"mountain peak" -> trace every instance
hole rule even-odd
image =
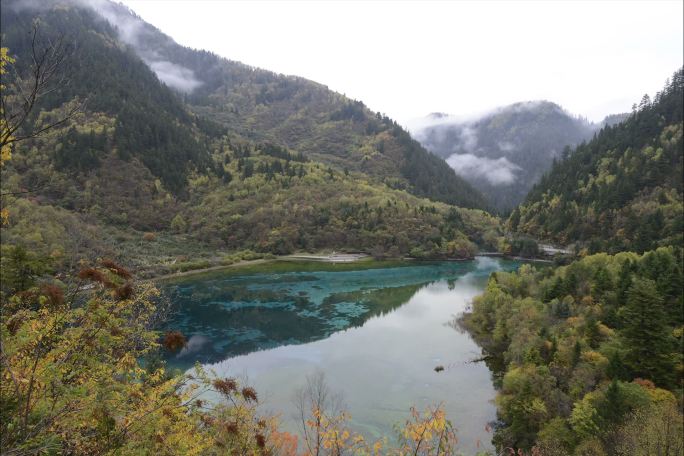
[[[554,159],[559,157],[564,146],[573,146],[591,137],[597,127],[580,118],[573,116],[556,103],[546,100],[519,101],[518,102],[491,110],[476,116],[462,117],[439,113],[434,113],[421,120],[412,131],[415,137],[430,151],[446,160],[455,171],[490,198],[499,209],[508,210],[521,202],[532,186],[551,165]]]

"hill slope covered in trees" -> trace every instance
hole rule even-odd
[[[472,312],[465,319],[465,323],[484,346],[494,371],[499,375],[499,389],[496,400],[500,422],[493,439],[499,449],[515,448],[541,455],[580,454],[618,455],[629,454],[678,454],[682,449],[681,388],[684,369],[682,354],[682,285],[681,248],[663,247],[640,256],[628,251],[612,256],[604,253],[588,256],[565,267],[536,269],[525,264],[517,273],[496,273],[491,276],[485,293],[474,300]]]
[[[682,245],[682,233],[684,226],[682,210],[683,198],[682,180],[683,166],[682,118],[684,109],[684,76],[680,68],[652,102],[646,95],[632,114],[621,123],[603,128],[594,139],[577,147],[567,159],[557,162],[553,167],[532,190],[523,204],[512,213],[508,221],[510,228],[541,239],[547,239],[564,244],[575,242],[593,252],[630,250],[640,252],[667,245]]]
[[[125,6],[104,0],[86,3],[73,0],[54,0],[41,4],[39,8],[15,7],[22,2],[7,2],[4,24],[9,31],[5,46],[21,49],[21,44],[15,45],[14,33],[22,33],[35,17],[40,17],[55,30],[76,37],[80,62],[90,62],[84,73],[74,74],[70,93],[60,93],[54,97],[63,100],[65,96],[90,96],[91,92],[99,93],[110,103],[106,106],[121,110],[125,104],[127,109],[121,112],[122,129],[131,146],[138,146],[145,134],[135,134],[135,128],[150,121],[165,122],[155,111],[117,90],[100,91],[95,88],[92,81],[122,76],[113,66],[117,65],[128,72],[141,71],[143,66],[150,67],[146,74],[126,74],[141,85],[154,74],[164,83],[182,95],[186,110],[181,112],[178,96],[172,103],[168,97],[163,101],[157,98],[180,123],[187,123],[189,110],[213,121],[227,131],[249,140],[274,142],[341,170],[360,171],[387,185],[438,201],[470,208],[486,208],[486,203],[482,196],[443,163],[428,153],[399,126],[387,117],[368,110],[362,102],[351,100],[319,84],[300,77],[282,75],[221,58],[211,53],[182,47],[160,31],[143,21]],[[112,49],[139,56],[135,63],[122,61],[122,56],[106,57]],[[99,38],[87,44],[79,44],[89,35]],[[92,108],[101,110],[100,95]],[[129,88],[136,94],[144,87]],[[158,95],[159,89],[152,89],[150,96]],[[115,88],[122,81],[112,81]],[[103,52],[103,44],[111,48]]]
[[[683,73],[680,68],[652,102],[646,97],[624,122],[606,126],[589,142],[580,146],[542,178],[524,204],[514,210],[508,221],[510,229],[562,243],[576,242],[580,258],[566,266],[555,268],[522,267],[517,273],[493,273],[484,294],[474,300],[472,311],[463,320],[486,350],[500,385],[496,400],[500,422],[494,440],[498,448],[515,448],[541,455],[574,454],[678,454],[683,450],[681,405],[684,364],[682,353],[684,316],[682,244],[682,157]]]
[[[30,29],[37,23],[39,44],[62,39],[71,47],[65,70],[69,83],[56,85],[40,99],[24,127],[28,131],[60,116],[75,104],[85,102],[83,109],[60,127],[18,144],[3,170],[3,206],[11,214],[2,235],[4,248],[22,245],[62,267],[80,256],[113,255],[143,268],[151,261],[183,268],[183,258],[201,256],[200,266],[220,252],[244,250],[280,254],[301,250],[337,249],[364,250],[380,257],[411,254],[421,257],[470,256],[477,243],[495,246],[499,222],[481,210],[452,206],[444,201],[468,207],[484,206],[481,196],[437,158],[429,154],[388,118],[370,113],[361,103],[348,100],[313,82],[259,70],[203,52],[182,48],[122,6],[108,2],[47,2],[39,4],[2,2],[3,45],[16,60],[8,77],[10,102],[15,74],[26,76],[32,67]],[[155,232],[157,248],[141,248],[139,241],[144,232]],[[280,89],[276,102],[268,93]]]

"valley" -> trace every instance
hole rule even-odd
[[[321,83],[252,66],[178,42],[124,4],[106,0],[3,0],[1,5],[0,162],[0,453],[10,455],[250,455],[289,456],[395,455],[434,456],[517,454],[521,456],[684,454],[682,407],[684,400],[684,70],[680,64],[654,96],[645,95],[628,111],[585,81],[583,88],[604,102],[596,121],[572,114],[563,105],[584,98],[564,77],[536,92],[502,80],[502,87],[445,85],[435,98],[428,76],[439,80],[442,58],[412,72],[416,84],[392,95],[415,107],[422,96],[466,112],[478,90],[484,107],[493,100],[530,99],[467,116],[434,113],[411,122],[399,121]],[[390,38],[380,45],[354,49],[384,63],[420,61],[431,49],[395,51]],[[368,60],[348,66],[369,85],[379,67]],[[239,47],[278,35],[261,24],[252,36],[231,44]],[[429,7],[476,11],[479,5],[447,2]],[[409,3],[383,6],[387,12],[426,11]],[[248,4],[215,3],[209,8],[246,8]],[[572,71],[564,61],[554,74]],[[392,26],[378,17],[378,30]],[[537,52],[525,43],[519,52]]]
[[[603,127],[617,123],[627,118],[629,114],[614,114],[598,123],[593,123],[570,114],[557,104],[547,101],[531,101],[512,104],[472,118],[436,113],[414,122],[412,133],[429,151],[442,158],[459,174],[491,200],[499,211],[507,212],[523,202],[527,194],[555,162],[568,155],[570,150],[579,144],[587,141]]]

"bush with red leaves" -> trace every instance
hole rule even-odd
[[[6,325],[9,332],[13,337],[16,333],[23,323],[27,318],[27,316],[24,311],[19,311],[7,320]]]
[[[132,278],[132,274],[127,270],[113,261],[109,259],[105,259],[101,260],[101,265],[111,270],[115,274],[127,280]]]
[[[170,331],[165,334],[162,344],[167,350],[171,351],[175,351],[184,348],[187,342],[185,336],[181,332],[177,331]]]
[[[62,289],[58,286],[51,284],[43,284],[40,291],[41,295],[45,296],[50,307],[55,308],[61,307],[64,303],[64,295]]]
[[[118,299],[122,300],[129,299],[133,294],[133,288],[132,283],[128,282],[123,285],[115,289],[115,294]]]
[[[237,423],[231,422],[227,423],[225,423],[224,428],[227,434],[237,434],[239,429]]]
[[[230,396],[233,392],[237,391],[237,383],[235,379],[231,378],[224,379],[215,379],[212,383],[215,389],[220,393],[226,396]]]
[[[257,445],[260,448],[265,448],[266,443],[266,439],[264,435],[260,434],[256,434],[255,437]]]
[[[104,273],[94,268],[85,268],[78,272],[78,277],[83,280],[90,280],[101,284],[107,287],[111,287],[112,283],[108,280]]]
[[[241,393],[244,399],[248,402],[252,401],[254,402],[258,402],[257,394],[255,390],[250,387],[246,387],[242,389]]]

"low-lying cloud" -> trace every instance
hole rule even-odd
[[[497,143],[497,145],[500,151],[505,152],[511,152],[516,150],[517,149],[516,145],[510,142],[506,141],[502,141]]]
[[[479,157],[469,153],[464,154],[453,154],[445,160],[457,173],[471,181],[481,179],[485,179],[492,185],[499,186],[511,184],[516,180],[516,174],[521,168],[504,157],[494,159],[483,157]]]
[[[574,116],[560,106],[545,100],[533,100],[520,102],[472,113],[465,115],[457,115],[442,113],[432,113],[424,117],[411,119],[407,121],[405,126],[414,137],[418,138],[425,134],[425,131],[435,127],[446,126],[464,126],[473,125],[483,120],[494,116],[503,112],[516,113],[520,113],[534,110],[542,106],[546,106],[553,105],[553,109],[569,116]]]
[[[192,70],[168,61],[153,61],[151,62],[147,62],[150,67],[156,74],[159,79],[166,84],[183,92],[192,92],[195,88],[199,87],[202,83],[194,77],[194,73]]]
[[[150,40],[151,27],[128,8],[122,4],[117,4],[107,0],[63,0],[78,7],[91,9],[115,28],[119,39],[124,43],[132,47],[138,55],[151,69],[163,83],[179,91],[189,93],[204,83],[197,78],[192,70],[179,64],[171,62],[165,57],[161,48],[155,48],[152,42],[158,43],[158,41]],[[41,0],[24,0],[13,7],[17,10],[30,9],[45,11],[52,7],[52,3]]]
[[[460,132],[460,147],[470,153],[476,151],[478,144],[478,136],[477,131],[473,127],[469,125],[464,125]],[[453,147],[457,147],[456,145]]]

